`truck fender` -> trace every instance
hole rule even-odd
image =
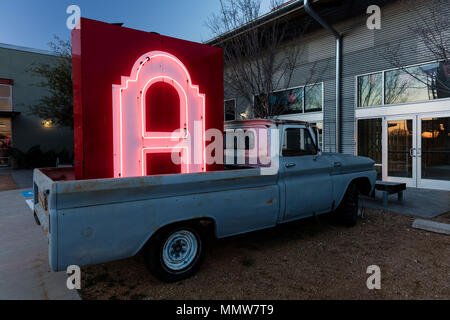
[[[346,183],[345,188],[344,188],[340,190],[338,195],[337,200],[335,203],[334,209],[338,208],[346,193],[351,183],[356,183],[358,191],[362,194],[365,195],[369,195],[371,192],[373,188],[372,184],[370,183],[370,179],[367,177],[357,177],[352,179],[351,179]]]
[[[141,244],[136,251],[134,255],[138,253],[145,247],[147,243],[149,243],[156,234],[168,228],[174,228],[178,226],[189,225],[193,225],[193,224],[205,229],[207,235],[213,237],[217,237],[217,231],[216,222],[214,218],[207,216],[203,217],[195,218],[184,220],[172,221],[160,226],[148,234],[147,238]]]

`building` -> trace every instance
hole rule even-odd
[[[437,83],[446,83],[450,89],[450,64],[439,59],[427,49],[427,45],[411,27],[416,22],[417,16],[411,14],[400,1],[346,1],[318,0],[310,1],[312,10],[335,31],[325,28],[317,22],[313,23],[301,40],[304,52],[297,63],[289,89],[272,93],[274,98],[287,97],[296,97],[297,108],[278,117],[290,119],[308,121],[317,124],[320,148],[326,152],[338,152],[367,156],[375,160],[380,180],[405,182],[411,187],[443,189],[450,190],[450,92],[441,88]],[[302,1],[291,1],[284,6],[261,17],[259,23],[263,25],[280,18],[293,29],[303,17],[311,15]],[[233,94],[231,88],[225,88],[225,119],[230,120],[251,115],[252,106],[240,97]],[[370,5],[378,5],[381,9],[381,28],[370,30],[367,25],[368,16],[367,9]],[[395,66],[390,59],[383,58],[382,51],[398,44],[401,66]],[[223,46],[229,38],[246,31],[244,26],[238,30],[234,30],[209,41],[208,44]],[[308,69],[313,64],[324,70],[314,84],[314,89],[307,83]],[[429,14],[430,6],[434,5],[432,0],[423,0],[415,12],[421,15]],[[444,44],[450,53],[450,24],[443,24]],[[450,3],[444,4],[439,13],[450,22]],[[341,55],[338,64],[336,32],[341,38]],[[292,44],[296,46],[296,39],[292,39]]]
[[[59,152],[65,149],[73,154],[73,130],[55,126],[46,119],[40,119],[29,112],[30,107],[38,102],[39,98],[47,94],[45,89],[36,85],[41,80],[28,71],[33,64],[52,64],[58,58],[50,52],[15,46],[0,44],[0,166],[9,166],[5,150],[8,146],[16,148],[26,153],[31,147],[39,145],[42,151],[51,151]]]

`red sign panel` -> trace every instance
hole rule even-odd
[[[223,130],[223,86],[222,53],[220,48],[213,47],[82,18],[80,28],[72,31],[74,103],[75,155],[76,179],[112,178],[140,176],[163,173],[187,173],[221,169],[216,165],[207,165],[205,131],[212,128]]]

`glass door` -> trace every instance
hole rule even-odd
[[[386,117],[383,123],[383,165],[383,179],[384,181],[405,182],[410,187],[417,187],[417,163],[416,159],[418,154],[417,151],[417,139],[416,135],[417,129],[417,116],[403,116],[401,117]]]
[[[3,167],[8,166],[8,154],[7,149],[11,147],[11,119],[9,118],[0,118],[0,167]]]
[[[418,115],[417,167],[418,177],[418,187],[424,188],[443,189],[450,190],[450,112],[430,115]]]

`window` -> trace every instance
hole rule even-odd
[[[9,118],[0,118],[0,167],[4,166],[8,166],[8,158],[7,149],[12,146],[11,145],[11,119]]]
[[[320,82],[320,84],[310,85],[305,87],[305,112],[315,112],[322,111],[323,105],[323,98],[322,91],[323,86]]]
[[[449,86],[450,75],[442,62],[436,62],[434,63],[426,64],[419,66],[409,67],[404,70],[398,69],[386,72],[385,79],[386,104],[391,104],[430,100],[441,98],[450,97],[450,84]]]
[[[382,173],[382,118],[376,118],[374,119],[362,119],[358,120],[358,155],[368,157],[374,160],[376,168],[378,175],[378,179],[381,179]]]
[[[271,102],[276,110],[281,110],[280,114],[294,114],[303,112],[303,87],[299,88],[291,89],[288,90],[275,92],[271,95],[272,100]]]
[[[272,114],[284,115],[293,114],[297,114],[307,112],[318,112],[323,110],[323,83],[299,87],[280,91],[276,91],[271,94],[268,103],[270,103],[270,108],[272,108]],[[255,96],[254,103],[256,108],[262,103],[261,101],[264,95]]]
[[[374,73],[376,74],[371,74],[358,77],[358,107],[364,107],[382,105],[382,73]]]
[[[12,88],[10,85],[6,85],[0,84],[0,111],[12,111]]]
[[[421,121],[421,127],[422,131],[421,136],[421,158],[422,162],[421,165],[422,171],[421,175],[423,179],[444,180],[450,180],[450,117],[441,117],[439,118],[423,118]]]
[[[303,128],[287,128],[284,133],[284,141],[282,151],[283,156],[288,157],[294,156],[313,155],[317,154],[317,150],[313,140],[310,135],[309,131]]]
[[[322,122],[319,122],[315,123],[310,123],[311,127],[314,131],[316,136],[316,143],[319,150],[323,150],[323,124]]]
[[[421,65],[386,71],[360,76],[357,77],[357,107],[366,107],[382,105],[396,104],[431,100],[450,97],[450,61],[441,61]]]
[[[224,105],[225,121],[231,121],[236,119],[236,109],[235,100],[233,100],[235,99],[225,100]]]

